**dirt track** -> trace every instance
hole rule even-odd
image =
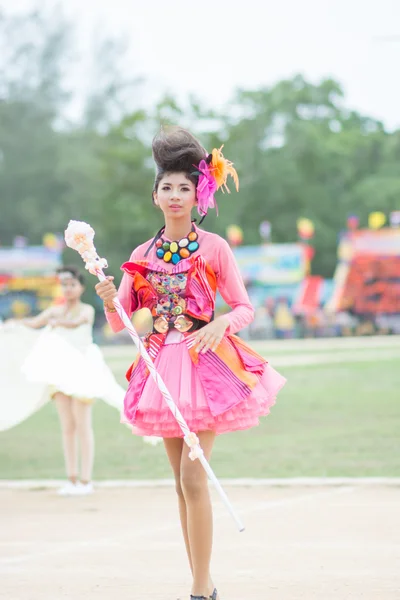
[[[349,485],[340,487],[291,488],[287,487],[229,488],[228,492],[248,528],[240,535],[218,499],[214,497],[215,513],[215,542],[213,573],[221,593],[221,600],[325,600],[336,599],[391,600],[400,599],[400,487],[355,487]],[[171,488],[152,489],[100,489],[93,497],[60,499],[51,491],[0,490],[0,529],[2,533],[0,547],[0,597],[9,600],[143,600],[188,600],[190,580],[178,524],[174,493]]]

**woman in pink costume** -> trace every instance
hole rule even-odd
[[[216,207],[214,194],[220,187],[226,187],[227,176],[231,174],[238,189],[238,178],[232,164],[224,158],[220,149],[209,154],[189,132],[179,128],[172,128],[157,135],[153,142],[153,154],[157,169],[153,192],[153,203],[163,213],[165,224],[155,237],[134,250],[129,261],[121,265],[124,273],[118,292],[111,277],[96,286],[97,292],[104,302],[107,319],[115,333],[124,327],[111,301],[117,295],[129,317],[144,306],[152,312],[153,330],[145,337],[145,345],[169,391],[192,431],[198,435],[207,460],[209,460],[216,435],[250,428],[258,424],[260,416],[267,415],[285,381],[261,356],[256,353],[235,334],[252,321],[254,313],[232,252],[226,241],[217,235],[200,229],[192,220],[192,211],[196,206],[203,219],[210,207]],[[212,544],[212,511],[206,474],[199,461],[191,460],[180,429],[140,356],[127,372],[129,384],[124,403],[124,421],[130,424],[135,435],[162,437],[175,478],[182,529],[193,578],[191,600],[217,600],[218,595],[210,575],[210,564]],[[217,289],[232,311],[214,319],[215,299]]]

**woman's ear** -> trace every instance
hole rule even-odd
[[[155,206],[159,206],[157,196],[157,194],[155,190],[153,193],[153,202]]]

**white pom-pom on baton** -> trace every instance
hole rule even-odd
[[[190,447],[189,458],[193,461],[200,458],[204,453],[200,445],[199,437],[198,439],[197,435],[193,432],[191,432],[185,436],[184,440],[189,447]]]
[[[183,433],[185,442],[190,448],[189,456],[192,461],[198,459],[216,488],[228,510],[235,521],[240,531],[244,531],[244,527],[232,506],[227,496],[205,457],[198,438],[195,433],[191,432],[187,424],[157,370],[143,343],[117,297],[113,299],[113,303],[119,316],[124,324],[139,351],[167,404]],[[84,222],[71,220],[65,232],[65,239],[67,246],[78,251],[85,263],[87,269],[101,281],[106,279],[102,268],[107,268],[107,260],[98,256],[93,240],[95,233],[92,227]]]
[[[65,232],[65,241],[67,246],[74,250],[78,251],[85,263],[85,267],[91,274],[96,275],[109,266],[106,259],[99,257],[93,242],[95,233],[92,227],[88,224],[82,221],[70,220],[67,228]]]

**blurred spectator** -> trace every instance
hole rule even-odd
[[[294,337],[295,327],[295,319],[289,306],[288,300],[285,298],[279,298],[275,307],[273,318],[274,320],[275,334],[276,338],[281,339],[286,339]]]
[[[266,306],[260,306],[255,310],[255,314],[254,321],[250,324],[249,329],[249,334],[252,339],[269,339],[273,337],[274,330],[274,326],[271,314],[269,312]]]

